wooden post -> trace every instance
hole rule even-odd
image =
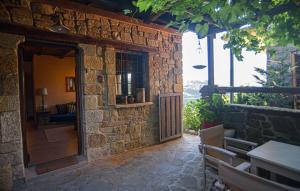
[[[214,41],[213,43],[215,36],[215,34],[209,34],[207,37],[207,44],[208,60],[208,85],[210,86],[214,86]]]
[[[207,45],[208,63],[208,87],[213,87],[214,85],[214,42],[215,34],[210,34],[208,35],[207,36]],[[213,94],[211,92],[207,98],[209,102],[211,110],[212,110],[213,106],[212,105],[212,98]]]
[[[230,49],[230,87],[234,87],[234,59],[232,49]],[[234,99],[234,94],[232,91],[230,94],[230,103],[233,103]]]
[[[300,54],[297,54],[297,50],[296,52],[292,52],[291,55],[292,72],[292,87],[294,87],[296,88],[300,86],[299,81],[299,70],[298,68],[300,64]],[[294,99],[294,109],[300,109],[300,101],[299,97],[300,95],[295,94],[293,95]]]
[[[291,53],[291,58],[292,72],[291,70],[292,76],[292,87],[297,87],[296,74],[296,67],[295,69],[296,63],[295,58],[295,54]],[[294,107],[294,109],[297,109],[297,95],[293,95]]]

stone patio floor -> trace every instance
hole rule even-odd
[[[89,163],[85,162],[72,166],[54,171],[31,178],[24,184],[15,187],[14,190],[50,191],[63,190],[78,191],[76,190],[93,191],[147,191],[165,191],[203,190],[203,180],[202,157],[198,150],[199,136],[189,135],[185,134],[182,138],[171,141],[166,143],[135,150],[101,160]],[[215,176],[214,172],[210,170],[208,173],[208,184],[209,186]]]

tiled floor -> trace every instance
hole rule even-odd
[[[117,191],[145,191],[182,190],[203,190],[202,183],[203,180],[202,159],[198,151],[199,137],[185,134],[182,138],[162,144],[124,153],[119,155],[96,161],[91,163],[83,162],[76,165],[50,172],[28,180],[26,184],[17,186],[14,190],[41,190],[45,191],[50,190],[66,190],[75,191],[79,190],[90,191],[108,191],[112,190]],[[208,182],[212,181],[215,175],[210,171],[208,174]]]
[[[39,128],[35,128],[31,125],[28,125],[27,130],[27,146],[30,157],[30,165],[35,165],[55,160],[63,158],[70,156],[77,155],[78,151],[78,147],[76,131],[74,130],[74,126],[66,125],[52,125],[44,126]],[[45,129],[50,129],[49,134],[50,136],[46,137]],[[51,138],[51,135],[57,139],[52,140],[48,138]]]

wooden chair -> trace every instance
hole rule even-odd
[[[244,161],[243,160],[239,160],[236,153],[244,155],[250,150],[257,146],[257,144],[252,142],[247,141],[233,138],[224,137],[224,130],[223,125],[219,125],[210,128],[201,130],[200,133],[201,143],[199,146],[200,153],[201,151],[203,155],[203,160],[204,182],[204,189],[206,186],[206,164],[218,170],[218,163],[220,160],[228,163],[234,166],[236,166]],[[234,147],[232,143],[242,145],[247,149],[238,148]]]
[[[219,185],[225,184],[226,187],[231,191],[294,191],[298,190],[299,191],[300,189],[294,188],[274,182],[257,176],[248,172],[244,171],[250,168],[250,163],[249,165],[245,165],[246,163],[242,165],[235,167],[232,166],[227,163],[220,161],[219,161],[218,165],[218,169]]]

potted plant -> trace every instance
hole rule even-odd
[[[221,123],[221,118],[222,112],[224,105],[227,101],[225,96],[217,95],[217,94],[212,96],[212,99],[207,99],[201,98],[194,101],[191,101],[186,104],[184,108],[184,116],[183,120],[185,129],[191,129],[197,131],[200,129],[208,128],[217,125]]]
[[[215,94],[210,98],[212,99],[202,99],[202,103],[199,110],[201,123],[201,129],[209,128],[214,126],[220,124],[220,119],[223,108],[226,101],[222,95]]]
[[[217,125],[217,117],[213,111],[211,110],[210,105],[208,102],[204,101],[204,102],[201,106],[199,110],[200,118],[200,129],[204,129],[212,127],[216,125]]]

